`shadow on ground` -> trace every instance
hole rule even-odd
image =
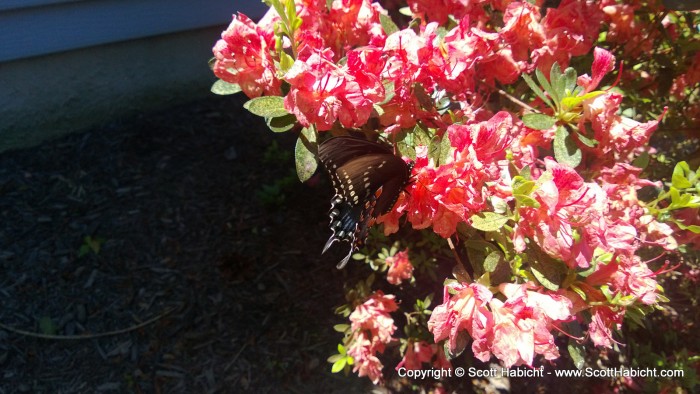
[[[343,303],[342,284],[349,272],[336,270],[334,257],[318,255],[327,235],[326,212],[331,190],[322,182],[318,188],[287,181],[293,173],[293,135],[273,135],[261,121],[241,110],[241,97],[218,97],[155,114],[146,114],[29,149],[0,154],[0,321],[6,328],[0,330],[0,392],[368,392],[367,381],[331,374],[326,360],[341,339],[330,327],[343,321],[333,314],[333,307]]]

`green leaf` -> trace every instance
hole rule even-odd
[[[644,327],[644,320],[645,314],[643,310],[633,307],[629,307],[625,312],[624,318],[627,320],[628,319],[635,323],[639,327]]]
[[[556,62],[554,62],[551,67],[550,72],[550,77],[551,89],[547,89],[547,91],[555,102],[556,103],[560,103],[563,98],[566,97],[564,81],[563,75],[560,68],[559,64]],[[542,86],[546,86],[541,80]]]
[[[350,326],[347,324],[338,324],[333,326],[333,329],[338,332],[343,333],[347,331],[347,330]]]
[[[57,332],[57,327],[51,318],[47,316],[44,316],[40,318],[39,323],[39,328],[42,333],[48,335],[55,335]]]
[[[285,132],[291,130],[295,125],[297,120],[295,115],[291,114],[288,114],[283,116],[265,119],[267,126],[274,132]]]
[[[534,81],[529,75],[523,73],[522,77],[533,92],[546,104],[553,109],[554,107],[550,99],[545,95],[543,91]]]
[[[568,95],[572,95],[576,87],[577,74],[574,68],[569,67],[564,71],[563,80],[565,91]]]
[[[85,244],[84,244],[80,246],[78,253],[78,257],[81,258],[87,255],[91,250],[89,245]]]
[[[539,69],[536,69],[535,72],[537,79],[539,83],[543,88],[545,92],[549,94],[554,103],[554,107],[558,107],[559,100],[553,94],[553,87],[544,75]],[[557,64],[557,68],[558,66],[557,62],[553,64]]]
[[[545,271],[541,271],[542,266],[540,264],[539,269],[531,266],[531,271],[540,284],[541,284],[546,288],[550,290],[555,291],[559,289],[559,284],[556,278],[551,278],[547,276],[551,272]]]
[[[680,189],[684,189],[692,187],[693,185],[687,178],[686,174],[690,173],[689,165],[684,161],[680,161],[674,168],[672,178],[672,184],[675,188]]]
[[[564,127],[560,126],[557,129],[554,140],[554,151],[556,160],[560,163],[565,164],[573,168],[574,168],[580,164],[582,159],[582,152],[575,143],[572,137]]]
[[[387,36],[399,31],[399,29],[395,23],[393,21],[390,16],[384,14],[380,14],[380,23],[383,29]]]
[[[295,31],[299,29],[303,23],[303,19],[299,18],[296,18],[292,24],[292,27]]]
[[[513,194],[513,196],[520,205],[536,208],[540,208],[540,203],[536,200],[533,198],[527,195],[521,194]]]
[[[584,135],[580,133],[577,133],[577,137],[581,143],[582,143],[588,147],[593,148],[598,144],[598,141],[593,138],[589,138]]]
[[[593,98],[605,93],[604,91],[595,91],[579,96],[572,96],[563,98],[561,102],[563,108],[567,110],[577,107],[584,101],[588,99]]]
[[[498,251],[494,251],[487,256],[484,261],[484,270],[491,273],[495,271],[499,263],[503,258],[503,254],[502,253]]]
[[[246,102],[243,107],[252,113],[259,116],[273,118],[288,115],[288,113],[284,108],[284,98],[279,96],[264,96],[252,99]]]
[[[385,92],[385,99],[381,102],[376,104],[379,105],[383,105],[387,103],[392,100],[395,95],[395,85],[394,81],[386,80],[382,82]]]
[[[341,358],[334,363],[332,367],[332,373],[337,373],[343,370],[345,367],[347,363],[347,358]]]
[[[318,148],[316,140],[316,134],[313,129],[303,128],[295,145],[295,161],[297,174],[301,182],[304,182],[311,178],[316,171],[318,164],[316,157]]]
[[[585,362],[585,351],[584,347],[575,343],[570,339],[568,344],[567,349],[576,368],[580,370],[584,368]]]
[[[214,83],[210,89],[212,93],[219,95],[230,95],[238,93],[242,91],[240,85],[233,83],[229,83],[223,80],[219,79]]]
[[[485,260],[487,253],[496,250],[496,247],[492,244],[483,240],[473,239],[476,237],[469,237],[464,244],[468,259],[476,278],[484,274],[483,265],[478,263]]]
[[[431,304],[432,302],[433,294],[432,293],[427,296],[426,297],[423,301],[423,306],[424,308],[428,308]]]
[[[524,125],[532,129],[539,130],[545,130],[549,129],[554,126],[556,122],[555,118],[545,114],[535,113],[531,113],[523,116],[522,119]]]
[[[345,355],[341,354],[336,354],[327,358],[327,361],[330,363],[334,363],[341,359],[346,357]]]
[[[294,60],[291,56],[284,52],[280,52],[280,70],[282,73],[286,73],[293,65],[294,64]]]
[[[646,169],[648,166],[650,162],[650,156],[648,152],[642,152],[640,155],[633,160],[632,165],[639,168]]]
[[[482,213],[474,215],[470,218],[472,227],[482,231],[495,231],[500,229],[508,221],[508,217],[498,214],[491,212],[482,212]]]
[[[581,297],[581,299],[585,301],[587,299],[587,295],[586,294],[582,289],[577,286],[573,285],[571,285],[570,288]]]
[[[560,285],[565,278],[567,273],[567,268],[560,262],[550,257],[541,251],[537,250],[538,251],[533,251],[533,255],[529,262],[531,272],[540,283],[546,288],[550,290],[555,291],[559,289]]]
[[[528,195],[532,192],[536,185],[536,182],[528,180],[521,176],[515,176],[513,178],[511,186],[514,194],[521,194]]]
[[[674,221],[675,224],[679,226],[678,227],[684,230],[687,230],[696,234],[700,234],[700,225],[693,225],[687,226],[678,221]]]
[[[399,13],[406,16],[412,17],[413,15],[411,9],[410,11],[410,7],[402,7],[399,9]]]

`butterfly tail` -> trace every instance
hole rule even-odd
[[[334,242],[338,240],[335,235],[333,233],[326,243],[322,251],[322,254],[324,254],[330,247]]]
[[[351,246],[350,251],[345,258],[338,263],[336,267],[338,269],[342,269],[346,266],[349,261],[350,257],[351,257],[353,252],[353,248]]]

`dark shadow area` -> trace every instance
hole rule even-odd
[[[326,358],[335,352],[341,334],[332,331],[332,325],[344,322],[332,310],[344,302],[342,285],[349,272],[335,270],[335,256],[320,256],[320,250],[328,236],[326,213],[331,192],[325,180],[313,188],[294,179],[293,135],[273,135],[261,120],[242,110],[242,97],[214,97],[204,101],[111,124],[34,148],[0,154],[0,322],[10,329],[0,329],[0,392],[367,392],[367,381],[331,374]],[[87,335],[90,339],[56,339],[73,335]],[[48,336],[41,339],[26,332]]]

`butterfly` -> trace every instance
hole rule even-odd
[[[350,253],[336,266],[341,270],[348,262],[353,252],[358,250],[365,242],[369,229],[375,222],[378,216],[385,214],[391,210],[404,186],[408,183],[413,163],[407,163],[393,153],[392,149],[382,144],[352,137],[335,137],[322,142],[318,148],[318,157],[330,176],[335,192],[329,213],[330,219],[330,228],[333,233],[326,243],[322,253],[326,252],[335,241],[347,241],[351,243]]]

